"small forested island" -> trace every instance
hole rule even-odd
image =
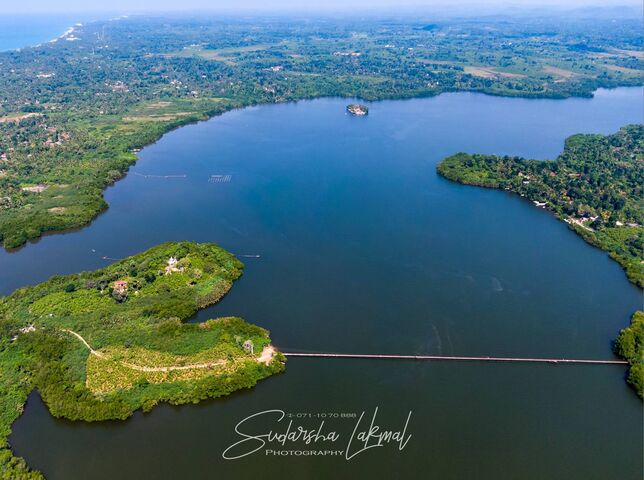
[[[567,138],[563,153],[554,161],[528,160],[516,157],[459,153],[443,160],[437,167],[438,173],[451,180],[469,185],[508,190],[519,194],[539,207],[548,209],[589,243],[605,251],[623,267],[630,281],[642,288],[644,284],[644,188],[644,125],[630,125],[611,135],[575,135]],[[623,331],[616,343],[616,352],[631,362],[628,381],[644,397],[644,313],[638,311],[633,318],[631,327]]]
[[[359,104],[349,104],[346,108],[347,112],[353,115],[358,116],[363,116],[368,115],[369,110],[367,106]]]
[[[28,394],[36,388],[53,416],[75,420],[93,421],[128,418],[137,409],[149,410],[161,401],[176,404],[191,403],[228,394],[239,389],[252,387],[257,381],[284,370],[284,356],[272,348],[267,331],[235,317],[220,318],[192,324],[182,323],[198,310],[219,301],[242,274],[243,265],[229,253],[215,245],[180,242],[164,244],[96,271],[57,277],[35,286],[22,288],[0,301],[0,478],[43,478],[39,472],[31,471],[22,459],[14,457],[7,440],[12,422],[22,413]]]

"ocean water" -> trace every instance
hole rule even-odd
[[[52,14],[46,15],[42,14],[34,15],[5,15],[0,13],[0,51],[8,51],[35,45],[47,42],[62,35],[67,29],[75,24],[90,21],[94,19],[90,14],[72,14],[60,15]]]

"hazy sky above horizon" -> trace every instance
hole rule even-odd
[[[396,11],[401,8],[413,9],[432,8],[461,10],[471,8],[486,10],[502,10],[508,7],[549,7],[568,8],[591,7],[642,6],[641,0],[470,0],[308,0],[180,0],[112,0],[108,1],[74,0],[31,0],[27,2],[12,2],[8,5],[0,6],[0,13],[25,13],[52,12],[59,13],[93,11],[123,12],[213,10],[252,10],[271,11],[296,10],[300,11],[341,10],[364,10],[383,9]]]

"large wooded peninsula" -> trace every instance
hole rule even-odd
[[[233,317],[213,319],[202,323],[182,323],[200,309],[219,301],[242,274],[243,265],[229,253],[215,245],[181,242],[164,244],[96,271],[56,277],[38,285],[22,288],[0,301],[0,478],[41,478],[40,473],[31,471],[22,459],[14,457],[7,442],[11,424],[21,414],[29,393],[36,388],[54,416],[77,420],[91,421],[128,418],[136,409],[151,410],[159,401],[175,404],[191,403],[228,394],[239,389],[252,387],[257,381],[284,369],[284,357],[271,347],[267,331]]]
[[[604,18],[575,14],[563,17],[543,16],[489,17],[482,19],[346,19],[341,21],[288,19],[180,18],[131,17],[79,25],[55,41],[18,51],[0,53],[0,240],[6,248],[17,247],[47,231],[59,231],[85,224],[107,206],[102,197],[103,188],[123,175],[136,159],[136,150],[152,142],[173,128],[243,106],[326,96],[359,97],[366,100],[430,96],[452,91],[473,91],[506,96],[561,98],[572,96],[590,96],[596,88],[642,84],[641,22],[627,16]]]
[[[611,135],[575,135],[567,139],[563,153],[554,161],[528,160],[516,157],[459,153],[444,160],[437,167],[438,172],[448,179],[469,185],[508,190],[519,194],[539,207],[549,209],[589,243],[605,251],[624,268],[629,280],[640,287],[644,287],[644,191],[642,181],[644,177],[644,125],[630,125]],[[616,344],[616,351],[631,363],[628,380],[640,396],[644,396],[644,322],[640,311],[633,316],[632,325],[621,333]]]

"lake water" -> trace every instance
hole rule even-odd
[[[548,213],[507,192],[461,186],[438,177],[434,167],[445,156],[459,151],[513,154],[542,159],[557,157],[567,136],[579,132],[612,133],[624,124],[642,122],[643,100],[641,87],[598,91],[594,99],[542,100],[511,99],[467,93],[444,94],[436,98],[373,103],[368,118],[346,116],[346,99],[326,99],[244,109],[171,132],[143,151],[127,177],[105,192],[110,208],[86,229],[47,237],[14,253],[0,252],[0,294],[57,275],[106,265],[102,257],[121,258],[167,240],[213,241],[243,257],[246,273],[221,303],[200,313],[195,320],[234,314],[271,330],[273,341],[282,351],[298,351],[553,357],[611,359],[611,342],[635,310],[642,307],[641,291],[628,283],[620,267]],[[450,363],[291,358],[285,374],[261,382],[256,388],[195,406],[162,406],[124,422],[82,423],[53,419],[35,393],[9,439],[15,451],[51,479],[298,478],[573,479],[642,478],[642,403],[626,385],[622,366],[598,366]],[[222,460],[223,449],[240,439],[233,427],[247,416],[270,408],[296,413],[371,413],[376,406],[381,427],[399,429],[412,410],[407,433],[413,435],[405,448],[373,448],[348,461],[338,457],[267,456],[262,452],[236,460]],[[325,425],[341,433],[337,449],[343,449],[356,421],[336,418]],[[187,178],[159,179],[140,175],[183,175]],[[229,181],[209,182],[210,175],[230,175]],[[307,418],[302,425],[316,426],[320,420]],[[261,423],[276,430],[268,418]]]

